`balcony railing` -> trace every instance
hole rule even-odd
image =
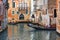
[[[19,7],[20,11],[22,9],[27,9],[28,7],[27,3],[19,3]]]

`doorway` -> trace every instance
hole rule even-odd
[[[24,16],[25,15],[21,14],[20,13],[19,20],[24,20]]]

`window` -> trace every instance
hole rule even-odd
[[[12,2],[13,8],[15,8],[15,2]]]
[[[35,18],[34,14],[32,14],[32,18]]]
[[[58,20],[59,24],[60,26],[60,20]]]
[[[26,14],[28,14],[28,9],[26,9]]]
[[[32,0],[35,1],[37,0]]]
[[[19,11],[17,11],[17,14],[19,14]]]
[[[12,11],[12,14],[14,14],[14,11]]]
[[[43,5],[40,5],[40,9],[42,10]]]
[[[60,1],[59,3],[59,12],[60,10]]]
[[[19,17],[19,20],[24,20],[24,15],[22,13]]]
[[[57,17],[57,13],[55,8],[54,11],[54,17]]]
[[[45,0],[43,0],[44,6],[45,4]]]
[[[40,12],[39,21],[42,21],[42,17]]]
[[[13,1],[15,0],[11,0]]]
[[[47,13],[47,8],[46,10],[46,15]]]
[[[14,20],[14,18],[11,19]]]

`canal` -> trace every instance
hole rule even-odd
[[[21,23],[14,25],[9,25],[8,23],[8,29],[0,33],[0,40],[60,40],[60,38],[56,33],[56,31],[52,31],[51,29],[51,31],[45,30],[38,30],[28,27],[26,23]]]

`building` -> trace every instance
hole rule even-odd
[[[30,8],[31,10],[30,4],[31,6],[31,0],[8,0],[9,5],[8,14],[8,22],[20,22],[25,21],[29,21],[30,13]]]
[[[35,15],[35,18],[34,18],[35,19],[34,22],[36,22],[37,23],[38,22],[39,24],[46,26],[48,25],[54,28],[56,27],[56,15],[55,14],[56,14],[56,0],[33,0],[33,1],[31,1],[32,2],[32,6],[31,7],[32,7],[31,16],[33,14]],[[45,16],[43,17],[43,16]],[[46,18],[47,17],[47,18]],[[45,19],[46,19],[46,20]],[[47,22],[48,21],[48,22]]]
[[[56,2],[57,4],[57,0],[48,0],[48,11],[50,18],[50,23],[51,27],[54,27],[52,28],[56,27],[56,19],[57,9],[56,4],[57,6]]]
[[[7,9],[3,1],[5,0],[0,0],[0,32],[7,28]],[[6,1],[5,2],[6,4]]]
[[[44,0],[32,0],[31,3],[31,17],[34,13],[35,17],[35,18],[34,17],[35,21],[33,22],[37,22],[38,20],[35,20],[38,19],[41,13],[42,15],[43,13],[43,9],[45,9],[44,6],[45,2],[44,4]]]
[[[60,32],[60,0],[57,0],[57,13],[56,24],[56,30],[59,34]]]
[[[32,3],[31,8],[32,8],[31,13],[32,11],[31,15],[32,15],[34,14],[35,16],[34,20],[35,18],[34,22],[36,23],[40,23],[38,24],[44,25],[45,23],[44,24],[45,20],[43,23],[42,16],[45,15],[46,15],[48,7],[48,0],[32,0],[31,3],[32,1],[31,5]]]
[[[8,22],[16,22],[29,21],[36,23],[38,23],[45,26],[51,26],[53,28],[57,27],[56,26],[56,7],[57,9],[56,4],[57,0],[8,0],[9,5],[8,14]]]

